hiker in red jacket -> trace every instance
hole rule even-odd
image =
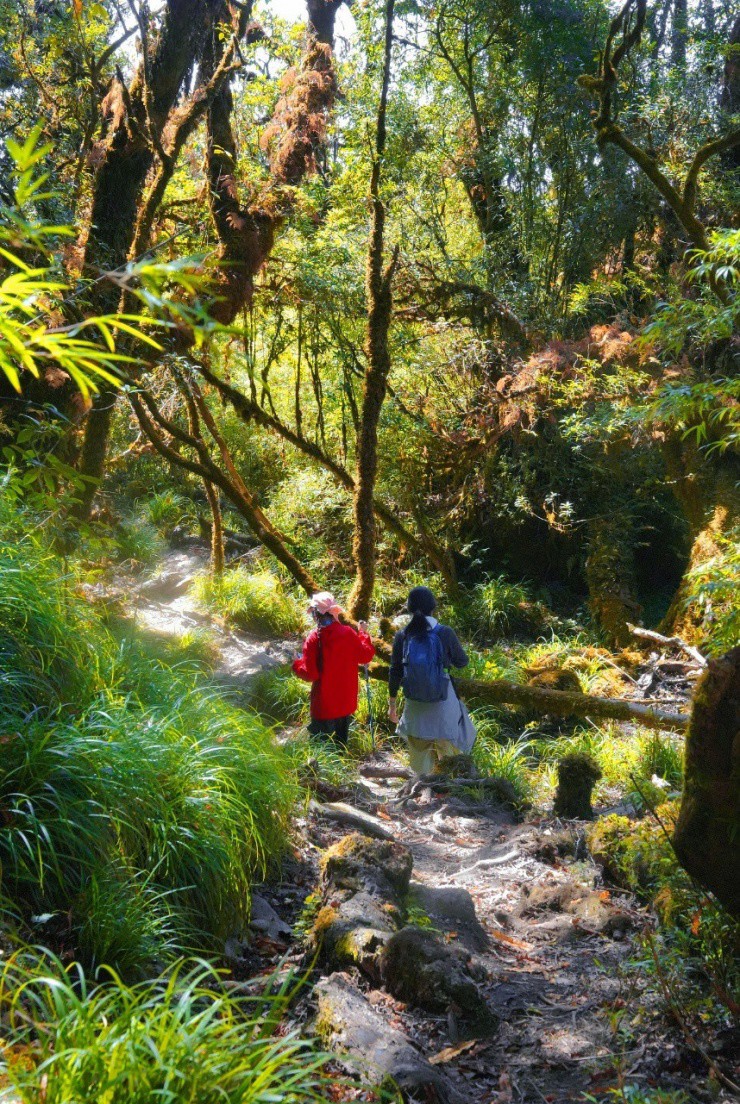
[[[341,610],[331,593],[322,592],[313,596],[308,609],[318,624],[305,640],[302,655],[293,662],[293,671],[299,678],[312,683],[310,704],[311,716],[309,732],[314,735],[331,735],[341,746],[347,743],[350,722],[358,704],[358,668],[372,660],[374,649],[365,621],[358,622],[358,631],[338,620]]]

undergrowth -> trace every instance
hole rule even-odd
[[[277,990],[249,998],[224,990],[220,976],[207,964],[197,961],[177,963],[155,980],[131,986],[109,971],[103,982],[91,983],[77,963],[66,967],[55,957],[20,951],[6,961],[0,974],[0,1007],[5,1033],[0,1054],[0,1098],[31,1104],[148,1104],[155,1099],[163,1104],[193,1104],[217,1100],[226,1104],[298,1104],[326,1099],[329,1076],[323,1071],[328,1057],[294,1031],[285,1032],[281,1022],[296,979],[290,976]]]
[[[90,969],[105,963],[132,977],[188,947],[214,947],[247,919],[251,877],[261,878],[285,846],[288,815],[298,792],[289,760],[255,716],[244,712],[207,684],[192,663],[168,664],[133,631],[109,625],[76,593],[74,577],[65,577],[55,556],[44,549],[41,536],[19,535],[6,520],[0,532],[0,728],[3,744],[0,808],[3,821],[0,846],[4,893],[14,913],[40,937],[58,947],[74,948]]]

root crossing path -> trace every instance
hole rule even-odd
[[[544,818],[523,820],[479,789],[451,786],[449,794],[415,784],[411,798],[398,797],[400,779],[383,776],[405,768],[385,753],[360,767],[363,776],[346,800],[373,818],[389,836],[410,851],[413,863],[405,924],[436,932],[446,946],[469,955],[469,969],[499,1025],[491,1034],[470,1032],[453,1001],[446,1011],[429,1012],[391,995],[392,985],[361,966],[324,961],[318,993],[334,986],[345,1001],[349,984],[366,1001],[364,1018],[381,1016],[390,1031],[400,1032],[442,1079],[407,1091],[407,1100],[502,1104],[613,1099],[612,1092],[629,1091],[616,1099],[633,1100],[637,1091],[683,1091],[691,1101],[708,1100],[708,1068],[668,1015],[658,982],[634,963],[644,953],[639,936],[652,928],[652,919],[630,896],[606,887],[586,848],[583,823]],[[301,827],[315,854],[328,852],[352,827],[314,804]],[[326,1035],[351,1069],[364,1071],[367,1047],[364,1029],[349,1022]],[[732,1098],[715,1085],[714,1100]],[[395,1035],[385,1050],[398,1046]]]

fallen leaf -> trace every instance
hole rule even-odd
[[[463,1042],[455,1046],[447,1047],[429,1058],[430,1064],[434,1065],[446,1063],[454,1059],[454,1058],[475,1046],[478,1040],[472,1039]]]
[[[510,1076],[507,1070],[503,1069],[499,1079],[499,1091],[492,1097],[491,1104],[512,1104],[513,1100],[513,1088]]]
[[[514,947],[526,951],[532,950],[532,945],[521,941],[509,935],[505,932],[495,929],[491,929],[490,933],[495,939]]]

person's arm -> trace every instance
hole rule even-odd
[[[469,659],[453,629],[445,626],[445,637],[446,665],[455,668],[463,668],[468,665]]]
[[[397,723],[398,717],[396,700],[403,676],[403,655],[404,641],[403,632],[399,632],[394,639],[391,663],[389,671],[389,718],[393,723]]]
[[[316,630],[309,634],[304,643],[302,655],[293,662],[292,668],[294,673],[303,680],[309,682],[315,682],[320,676],[318,665],[318,634]]]
[[[364,665],[370,662],[375,655],[375,649],[369,634],[367,623],[363,621],[358,622],[357,643],[357,659],[358,665]]]

